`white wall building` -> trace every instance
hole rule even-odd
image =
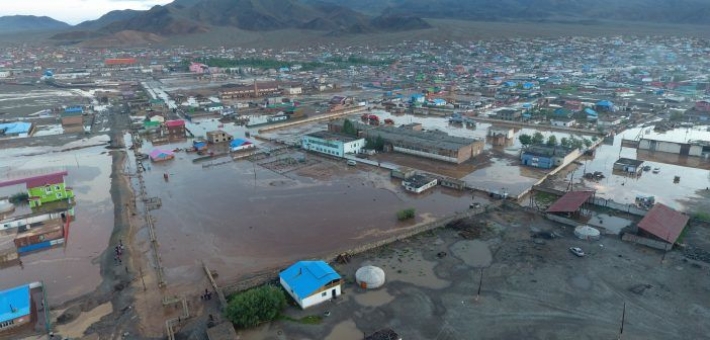
[[[300,87],[290,87],[286,89],[286,91],[289,95],[293,95],[302,94],[302,88]]]
[[[402,186],[408,191],[419,194],[427,190],[436,186],[438,182],[436,178],[430,178],[419,175],[414,175],[409,178],[402,181]]]
[[[308,134],[302,137],[302,142],[301,144],[303,149],[319,152],[325,154],[339,157],[343,157],[348,154],[354,154],[359,153],[366,143],[364,138],[357,138],[336,134],[326,131],[321,131]]]
[[[280,282],[282,286],[286,291],[298,304],[303,309],[331,300],[341,295],[342,278],[333,268],[323,261],[299,261],[279,274]]]

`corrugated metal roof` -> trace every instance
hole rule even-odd
[[[0,323],[8,321],[30,314],[30,292],[29,285],[24,285],[22,286],[16,287],[2,291],[0,291]]]
[[[670,243],[675,243],[689,220],[688,216],[660,203],[656,203],[640,222],[638,224],[639,228],[653,235]]]
[[[280,273],[280,278],[285,281],[299,299],[303,299],[311,295],[320,288],[333,281],[341,278],[339,274],[331,267],[323,261],[299,261]]]
[[[557,200],[554,204],[547,209],[547,213],[566,212],[573,212],[579,209],[588,199],[594,195],[595,191],[571,191],[573,192],[568,192],[563,196]]]
[[[33,177],[26,181],[26,186],[28,189],[61,183],[63,183],[65,174],[61,173],[57,173],[53,174],[46,175]]]

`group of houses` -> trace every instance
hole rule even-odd
[[[3,199],[4,207],[0,213],[0,231],[2,238],[13,239],[13,243],[4,243],[5,247],[0,250],[0,263],[11,263],[19,259],[22,255],[54,246],[63,243],[70,223],[74,215],[74,192],[72,188],[66,185],[65,178],[69,173],[65,170],[55,170],[49,169],[33,173],[17,173],[0,181],[0,186],[10,186],[24,184],[30,213],[18,214],[10,198]]]

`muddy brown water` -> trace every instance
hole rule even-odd
[[[336,174],[328,180],[322,181],[299,177],[295,172],[280,175],[244,160],[206,169],[193,163],[184,153],[168,163],[152,164],[151,170],[145,174],[148,195],[162,197],[162,208],[153,212],[161,254],[169,282],[187,279],[194,271],[184,267],[194,267],[204,261],[222,277],[235,278],[267,267],[284,266],[293,261],[346,250],[373,240],[394,235],[408,225],[396,222],[395,211],[411,207],[428,217],[438,217],[467,209],[471,198],[467,196],[458,197],[442,193],[447,189],[437,188],[431,192],[419,196],[406,193],[399,187],[393,190],[373,187],[367,177],[375,175],[362,173],[340,177]],[[163,173],[170,173],[169,182],[164,180]]]
[[[21,257],[24,268],[14,266],[0,270],[0,290],[35,281],[44,281],[49,302],[52,306],[91,292],[101,281],[98,257],[108,245],[108,240],[113,227],[113,205],[109,192],[110,188],[111,160],[109,154],[100,154],[106,150],[102,147],[93,147],[64,153],[53,153],[31,156],[14,156],[3,171],[20,171],[48,167],[66,167],[69,173],[66,179],[66,184],[74,189],[76,197],[76,220],[71,224],[68,241],[65,245],[32,253]],[[17,185],[0,189],[0,196],[17,193],[26,190],[24,185]],[[17,152],[12,150],[1,150],[12,153]]]

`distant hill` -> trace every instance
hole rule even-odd
[[[118,21],[127,20],[139,15],[144,11],[133,10],[127,9],[129,10],[117,10],[109,12],[103,15],[99,19],[93,20],[85,21],[73,27],[76,29],[98,29]]]
[[[703,0],[570,0],[406,0],[299,0],[304,3],[310,3],[314,1],[323,1],[348,7],[352,9],[370,13],[381,13],[385,15],[411,16],[415,17],[486,21],[590,22],[613,21],[637,21],[659,23],[692,24],[710,24],[710,1]]]
[[[347,7],[332,3],[314,0],[306,3],[296,0],[178,0],[165,6],[155,6],[149,10],[120,20],[113,21],[99,29],[101,32],[114,33],[126,30],[137,30],[166,36],[207,32],[212,27],[232,27],[252,31],[266,31],[282,29],[304,29],[352,34],[420,29],[430,27],[424,20],[410,16],[398,16],[393,22],[394,26],[390,27],[389,22],[381,18],[374,18]]]
[[[4,16],[0,17],[0,33],[7,33],[27,31],[57,30],[71,27],[69,24],[56,20],[46,16],[40,16],[42,17],[27,15],[16,15],[12,16]]]

